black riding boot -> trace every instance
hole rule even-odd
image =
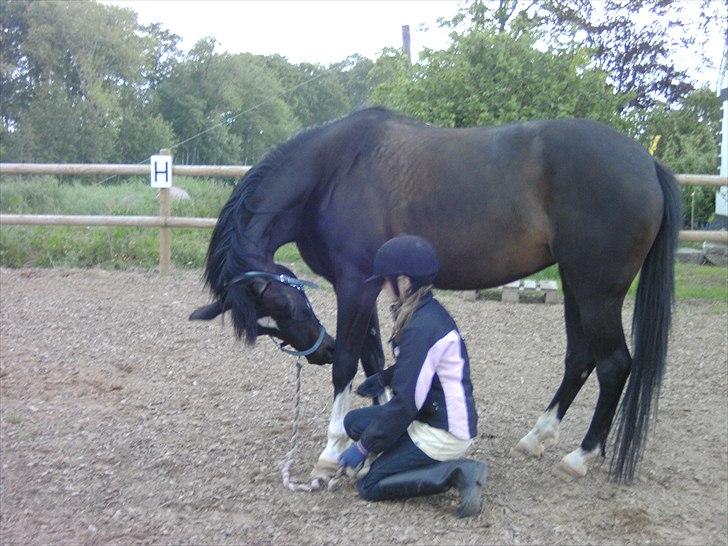
[[[457,517],[466,517],[479,514],[481,510],[481,490],[487,477],[488,467],[486,463],[470,459],[459,459],[438,463],[418,469],[404,472],[390,476],[378,482],[377,487],[380,499],[400,499],[434,494],[446,491],[452,487],[457,487],[460,495],[460,503],[456,511]]]

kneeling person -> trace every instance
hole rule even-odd
[[[433,247],[422,237],[402,235],[390,240],[378,250],[374,263],[374,276],[367,281],[381,283],[392,298],[394,325],[391,341],[396,360],[393,366],[368,378],[356,391],[363,396],[379,396],[388,385],[394,393],[392,400],[383,405],[353,410],[346,415],[344,425],[348,435],[356,442],[341,455],[339,461],[342,466],[358,469],[369,455],[379,454],[366,475],[357,482],[360,497],[373,501],[403,498],[439,493],[456,486],[460,494],[460,504],[456,513],[460,518],[477,514],[481,511],[481,489],[487,474],[487,464],[463,457],[476,435],[477,414],[475,409],[466,348],[453,319],[432,295],[432,284],[439,269],[439,263]]]

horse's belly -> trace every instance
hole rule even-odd
[[[470,290],[499,286],[527,276],[549,266],[555,262],[545,238],[535,234],[529,238],[523,238],[519,240],[510,240],[506,237],[497,241],[492,239],[478,241],[473,239],[463,244],[451,241],[447,242],[434,242],[442,265],[437,280],[438,288],[457,290]]]
[[[414,233],[425,236],[435,247],[441,262],[441,272],[438,276],[438,285],[443,288],[454,289],[474,289],[498,286],[526,276],[547,267],[555,261],[550,248],[552,233],[550,221],[542,208],[533,203],[519,208],[511,204],[499,210],[494,206],[486,206],[469,214],[455,215],[428,222],[414,222],[404,227],[403,232]]]
[[[471,290],[499,286],[524,277],[541,270],[556,262],[547,245],[529,243],[518,245],[513,247],[483,248],[479,251],[478,247],[473,248],[474,252],[455,256],[451,251],[445,250],[438,251],[441,257],[441,272],[438,276],[437,288],[460,290]]]

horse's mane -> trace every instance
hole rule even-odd
[[[362,109],[343,117],[301,131],[286,141],[272,149],[238,182],[229,199],[222,209],[212,234],[207,253],[204,275],[204,282],[215,298],[225,303],[231,308],[234,327],[239,338],[245,336],[247,342],[253,344],[257,335],[257,319],[254,303],[248,290],[237,285],[235,290],[228,290],[227,283],[235,276],[249,269],[245,248],[249,246],[250,240],[246,241],[245,228],[254,212],[245,204],[257,190],[266,177],[284,164],[288,156],[315,134],[332,125],[352,121],[364,116],[382,119],[401,118],[405,120],[410,119],[380,107]]]
[[[222,209],[212,234],[207,253],[204,275],[204,281],[214,297],[231,309],[234,328],[238,337],[245,337],[247,344],[253,344],[257,336],[257,317],[253,300],[248,290],[238,284],[234,290],[228,290],[227,283],[236,275],[249,269],[247,262],[245,228],[254,212],[245,203],[255,193],[264,179],[283,164],[288,155],[323,126],[317,126],[302,131],[270,151],[238,182],[229,199]]]
[[[255,213],[246,207],[246,202],[255,192],[265,178],[283,164],[287,156],[316,133],[329,126],[365,115],[381,117],[405,117],[380,107],[362,109],[343,117],[301,131],[286,141],[272,149],[238,182],[229,199],[222,209],[216,226],[213,231],[207,253],[204,277],[205,284],[217,298],[221,298],[225,296],[226,284],[233,276],[245,271],[244,236],[244,229],[250,216]]]
[[[319,127],[315,127],[300,132],[288,140],[272,149],[247,173],[237,183],[229,199],[222,209],[212,235],[208,249],[204,277],[205,283],[216,297],[223,297],[226,283],[235,275],[245,270],[244,237],[244,228],[253,212],[247,208],[246,202],[255,192],[263,180],[272,172],[281,166],[286,156]]]

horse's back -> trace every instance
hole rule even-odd
[[[347,229],[339,231],[343,241],[356,241],[358,246],[369,238],[350,233],[364,230],[378,239],[365,246],[375,248],[388,237],[404,232],[421,234],[431,240],[440,253],[450,288],[467,288],[505,282],[540,269],[556,261],[592,255],[574,249],[649,247],[662,218],[662,196],[652,159],[640,144],[603,124],[594,121],[573,119],[537,121],[486,128],[449,129],[433,127],[383,110],[365,110],[336,125],[328,151],[333,183],[339,189],[331,194],[339,201],[330,210],[348,211]],[[362,218],[351,223],[350,215],[354,208]]]

